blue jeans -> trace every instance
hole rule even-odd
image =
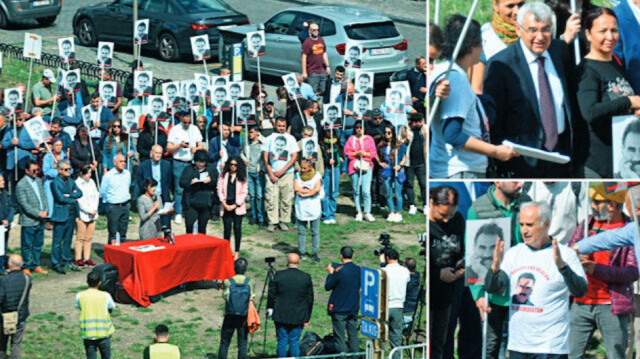
[[[248,191],[250,199],[252,217],[260,223],[264,223],[264,200],[265,182],[266,178],[264,173],[248,173]]]
[[[63,266],[71,263],[71,243],[75,228],[75,216],[64,222],[54,222],[53,225],[52,242],[51,257],[52,265],[55,267]]]
[[[344,147],[348,139],[352,134],[353,136],[353,128],[349,128],[351,129],[340,129],[338,130],[339,138],[341,144],[344,149]],[[348,161],[344,160],[346,161],[343,161],[341,167],[340,166],[341,173],[346,174],[348,173]]]
[[[174,208],[176,214],[182,214],[182,204],[183,188],[179,184],[181,176],[184,170],[189,164],[175,160],[173,162],[174,192]]]
[[[386,192],[387,207],[388,206],[390,212],[401,212],[403,207],[403,203],[402,190],[403,186],[397,179],[396,175],[392,175],[388,178],[384,179],[384,183]],[[395,198],[395,206],[394,203],[394,196]]]
[[[363,173],[361,178],[361,180],[359,170],[350,175],[351,180],[352,184],[355,207],[357,212],[362,212],[361,200],[360,198],[361,194],[364,204],[364,213],[371,213],[371,191],[372,171],[370,170],[365,173]]]
[[[303,325],[294,325],[278,323],[276,321],[277,349],[277,357],[298,357],[300,354],[299,343],[301,334],[303,329]],[[287,352],[287,346],[289,350]]]
[[[339,192],[340,169],[336,167],[333,168],[329,166],[325,168],[323,179],[323,183],[325,195],[321,201],[322,205],[322,214],[321,219],[324,220],[336,219],[335,214],[337,207],[337,200]]]
[[[311,231],[312,241],[312,253],[317,255],[319,248],[319,240],[320,242],[319,233],[319,226],[320,218],[312,221],[301,221],[296,218],[296,223],[298,230],[298,247],[300,254],[305,254],[306,250],[305,246],[307,229],[307,225],[309,225]]]
[[[40,266],[40,260],[41,252],[44,242],[44,223],[41,221],[37,226],[27,227],[22,226],[21,231],[21,251],[24,262],[23,268],[26,269],[33,270],[38,266]]]

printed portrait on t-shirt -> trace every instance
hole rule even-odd
[[[500,238],[505,242],[505,252],[509,249],[511,241],[511,218],[492,218],[490,219],[467,220],[466,224],[465,259],[465,281],[466,285],[483,285],[485,276],[488,272],[493,261],[493,254],[496,244],[497,239]]]
[[[511,299],[511,303],[515,305],[526,306],[534,306],[530,299],[534,288],[536,279],[533,273],[529,272],[524,272],[518,276],[518,277],[514,293]]]
[[[271,161],[288,161],[289,153],[287,143],[287,139],[283,134],[282,136],[278,136],[274,139],[270,149],[269,157]]]

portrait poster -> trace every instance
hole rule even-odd
[[[257,31],[253,32],[248,32],[246,36],[247,48],[249,57],[255,57],[262,56],[266,54],[266,43],[264,31]]]
[[[385,103],[386,105],[385,112],[391,114],[404,114],[405,112],[404,102],[403,95],[399,90],[388,88],[386,90]]]
[[[186,102],[189,107],[195,107],[199,106],[199,97],[198,88],[195,80],[183,80],[180,82],[181,88],[181,97],[185,98]]]
[[[640,118],[630,115],[625,116],[614,116],[612,119],[612,133],[613,161],[613,168],[614,178],[633,179],[640,179]]]
[[[143,19],[135,22],[135,26],[134,27],[135,31],[134,42],[137,45],[148,44],[149,24],[149,19]]]
[[[314,162],[318,160],[318,156],[317,145],[313,137],[301,138],[301,151],[302,159],[306,159],[310,160]]]
[[[20,87],[15,87],[13,88],[9,88],[4,90],[4,105],[8,113],[17,113],[22,111],[23,106],[23,102],[22,91]]]
[[[372,107],[373,95],[369,94],[354,94],[354,118],[358,120],[367,120],[371,118],[370,113]]]
[[[234,104],[242,97],[244,96],[244,91],[245,87],[243,81],[240,81],[236,82],[231,82],[228,87],[229,89],[229,95],[230,101]]]
[[[128,106],[123,108],[122,113],[122,122],[123,130],[128,133],[134,133],[138,131],[139,120],[140,116],[139,110],[139,106]]]
[[[194,76],[196,85],[197,85],[198,96],[201,96],[206,98],[210,98],[210,77],[205,74],[201,73],[195,73]]]
[[[212,85],[211,88],[211,107],[216,111],[226,111],[231,108],[231,104],[228,93],[227,86],[216,86]]]
[[[413,103],[412,94],[410,89],[410,85],[408,81],[396,81],[394,82],[390,82],[390,85],[391,89],[400,91],[403,95],[405,105],[412,105]]]
[[[203,34],[205,35],[193,36],[190,39],[192,52],[194,59],[196,62],[205,60],[211,58],[209,39],[207,34]]]
[[[255,114],[255,100],[251,99],[247,99],[245,100],[238,100],[236,103],[236,125],[240,126],[251,125],[256,125]]]
[[[373,94],[374,74],[373,72],[359,71],[355,74],[354,91],[357,94]]]
[[[117,102],[117,83],[114,81],[99,81],[99,92],[102,104],[103,105],[111,108],[115,106]]]
[[[178,106],[180,102],[179,97],[180,81],[173,81],[171,82],[166,82],[162,84],[162,94],[165,103],[167,107],[174,107]]]
[[[100,41],[98,44],[96,61],[98,66],[105,67],[107,68],[112,66],[114,43],[112,42],[106,42]]]
[[[165,107],[165,103],[162,95],[149,95],[148,98],[148,103],[146,107],[146,112],[148,120],[157,121],[164,121],[166,118]]]
[[[41,59],[42,51],[42,36],[35,34],[25,33],[24,42],[23,53],[23,57],[28,58],[37,59]]]
[[[230,75],[213,75],[210,80],[210,84],[214,86],[225,86],[229,83]]]
[[[344,68],[350,68],[359,69],[361,66],[361,56],[364,48],[360,45],[355,43],[347,43],[345,51]]]
[[[100,139],[102,134],[100,129],[96,127],[98,120],[98,111],[93,111],[90,104],[81,109],[83,124],[85,128],[89,131],[89,137],[96,139]]]
[[[51,139],[51,136],[49,132],[49,125],[43,120],[41,116],[37,116],[32,118],[24,123],[24,127],[29,135],[36,146],[38,146],[42,143],[47,141]]]
[[[75,92],[80,90],[80,69],[70,70],[65,72],[64,83],[64,88],[67,94]]]
[[[55,86],[56,88],[56,94],[59,95],[64,94],[64,92],[65,84],[64,84],[66,77],[66,72],[63,68],[59,68],[57,69],[56,80],[57,82]]]
[[[285,87],[288,92],[290,99],[293,100],[297,99],[302,97],[301,91],[298,83],[296,75],[293,73],[289,73],[291,74],[283,75],[282,77]]]
[[[505,253],[509,249],[511,242],[511,218],[492,218],[490,219],[466,220],[466,227],[465,254],[465,281],[466,285],[484,285],[484,280],[487,273],[490,269],[493,259],[493,254],[496,244],[497,239],[500,238],[504,241],[504,249]]]
[[[148,96],[153,94],[153,90],[152,86],[153,82],[153,71],[134,71],[134,96],[138,97],[143,96]]]
[[[326,129],[340,129],[342,126],[342,111],[341,104],[335,103],[329,103],[323,107],[323,119],[321,122],[325,130]]]
[[[67,37],[58,39],[59,56],[62,63],[69,63],[75,61],[75,48],[74,37]]]

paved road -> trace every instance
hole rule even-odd
[[[82,6],[104,2],[99,0],[65,0],[62,12],[54,24],[45,28],[39,27],[35,21],[29,21],[21,23],[8,30],[0,29],[0,38],[2,42],[23,45],[24,33],[31,32],[44,36],[43,52],[57,53],[57,38],[72,36],[72,30],[71,21],[77,9]],[[153,71],[155,76],[159,78],[185,79],[192,77],[194,72],[202,71],[202,65],[190,62],[187,58],[177,63],[164,62],[156,58],[154,54],[143,51],[142,56],[146,68]],[[276,12],[294,6],[300,6],[287,1],[271,0],[264,0],[260,2],[261,7],[256,7],[256,2],[252,0],[236,0],[231,3],[235,9],[248,15],[251,23],[263,22]],[[389,1],[383,0],[367,0],[363,3],[359,0],[360,5],[386,13],[388,9],[391,15],[407,18],[417,21],[424,20],[425,3],[412,0],[393,0],[402,6],[389,7]],[[409,44],[408,54],[411,59],[426,53],[426,27],[398,23],[397,27],[399,31],[407,40]],[[117,47],[114,58],[114,68],[129,69],[129,63],[133,60],[131,48]],[[96,52],[95,48],[86,48],[76,45],[76,58],[94,62]],[[263,80],[268,87],[270,94],[275,90],[274,86],[279,86],[281,80],[275,77],[271,78],[267,77]],[[321,2],[334,4],[335,0],[316,0],[314,4]],[[209,65],[216,68],[219,64],[214,63]],[[348,0],[347,2],[357,3],[354,0]]]

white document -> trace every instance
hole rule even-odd
[[[511,148],[516,152],[524,156],[527,156],[551,162],[555,163],[564,164],[568,163],[570,160],[570,156],[563,155],[557,152],[550,152],[534,148],[513,143],[507,140],[505,140],[501,143]]]
[[[205,172],[200,173],[199,180],[199,182],[204,182],[208,177],[209,179],[209,175],[208,172],[204,171]]]
[[[169,203],[164,203],[164,205],[162,209],[161,208],[159,212],[157,212],[161,215],[163,215],[169,212],[173,209],[174,203],[175,202],[167,202]]]
[[[5,255],[6,250],[5,245],[5,240],[7,233],[8,232],[6,227],[4,225],[0,225],[0,255]]]

